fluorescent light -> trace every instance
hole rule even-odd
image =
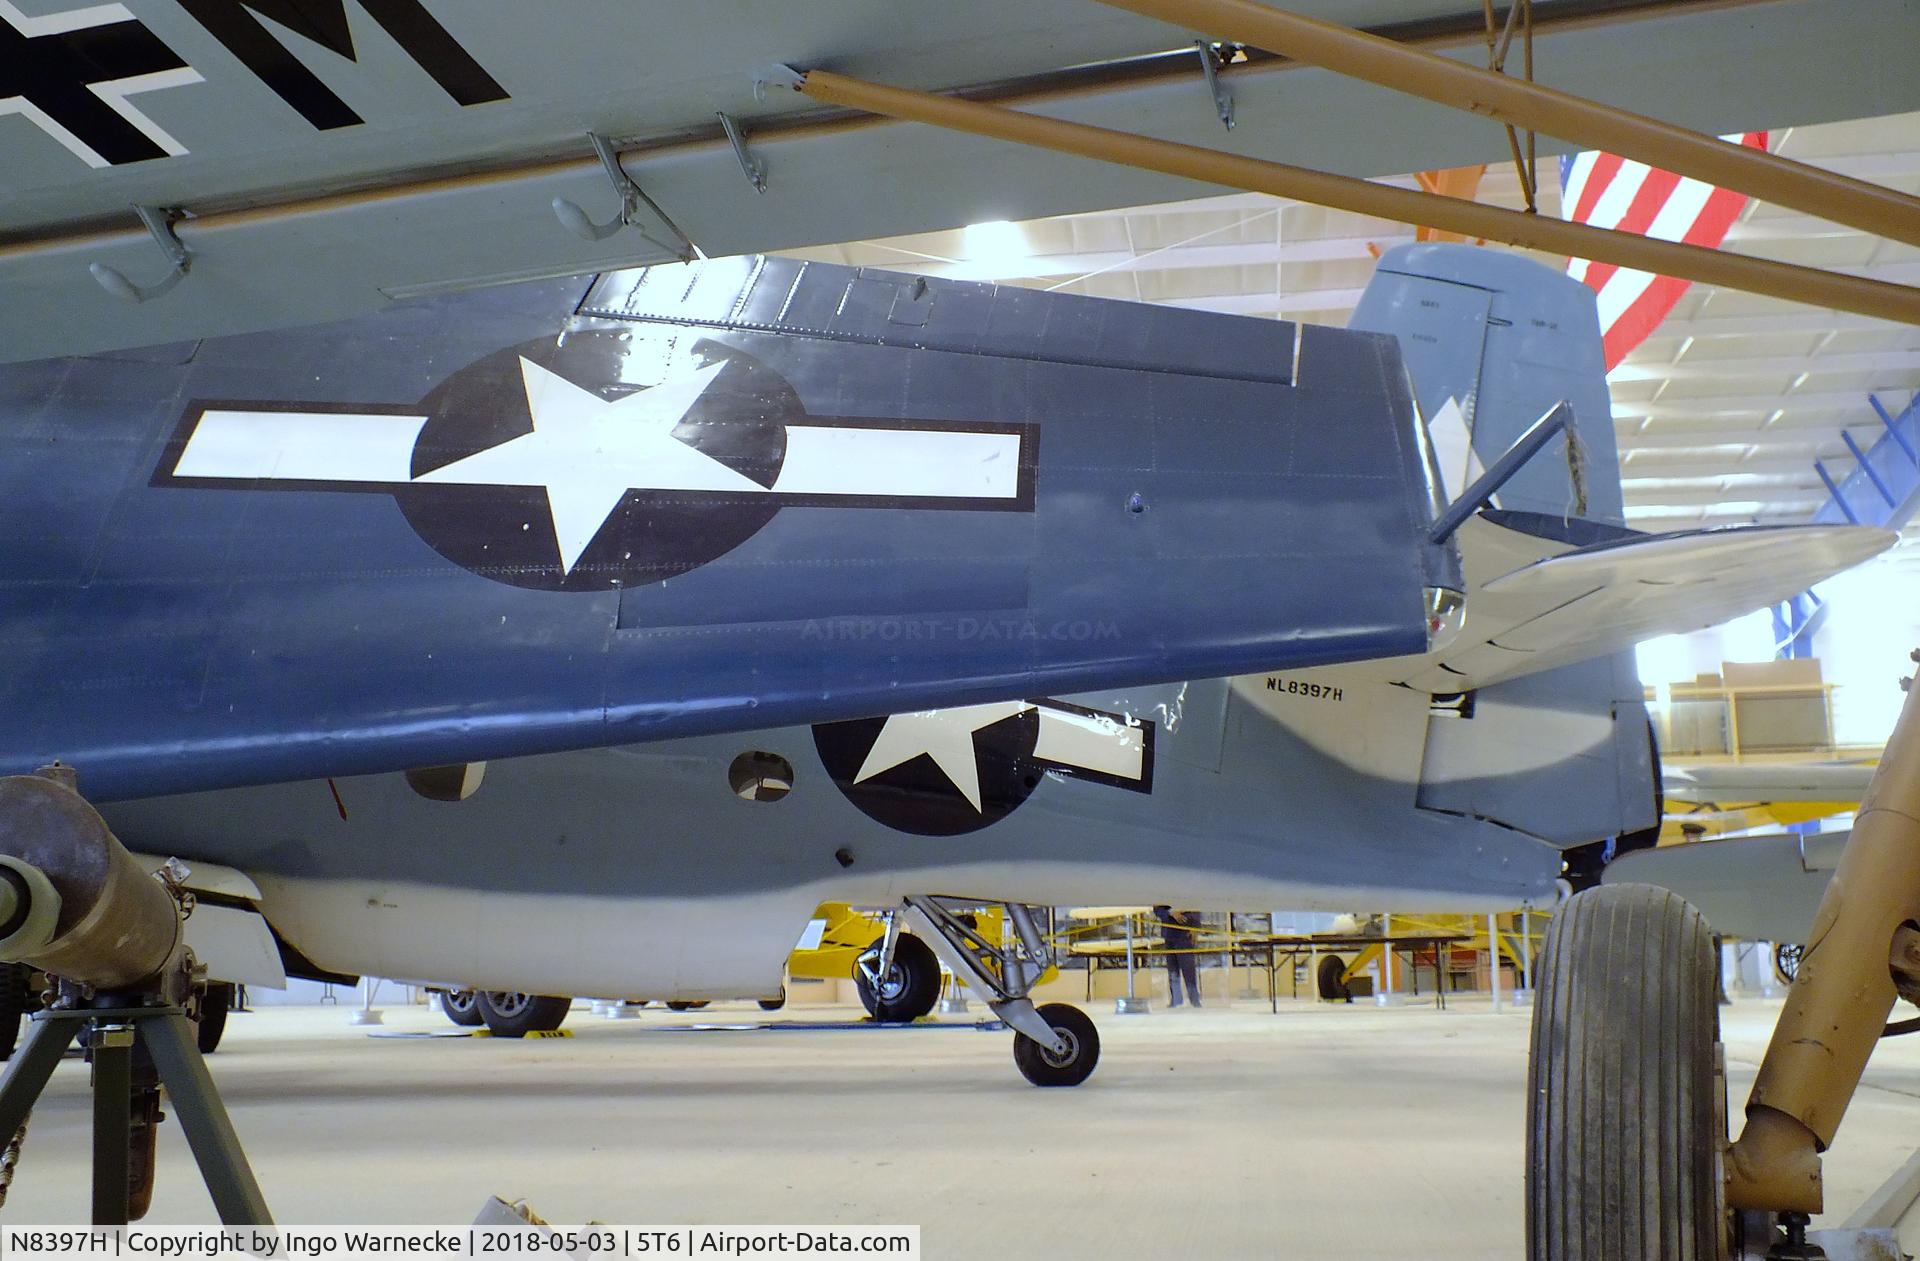
[[[991,276],[999,269],[1030,257],[1032,252],[1023,230],[1012,222],[1001,220],[972,224],[963,229],[962,256],[976,266],[967,270],[983,276]]]

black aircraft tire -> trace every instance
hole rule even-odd
[[[477,1006],[485,1024],[493,1037],[521,1038],[530,1033],[555,1031],[560,1027],[570,1009],[572,999],[565,997],[541,996],[505,992],[483,991],[478,994]]]
[[[32,971],[26,964],[8,963],[0,965],[0,1062],[9,1059],[15,1051],[24,1018],[36,1005],[29,991]]]
[[[472,1028],[481,1026],[484,1022],[476,991],[464,989],[440,992],[440,1003],[443,1014],[456,1026]]]
[[[1316,983],[1319,997],[1326,1001],[1349,1001],[1352,993],[1344,980],[1347,962],[1337,955],[1323,955],[1316,969]]]
[[[667,1009],[676,1012],[683,1012],[703,1009],[709,1005],[709,1000],[675,1000],[666,1002]]]
[[[759,1007],[764,1011],[771,1012],[783,1009],[787,1001],[786,991],[783,987],[778,996],[774,998],[757,1000]]]
[[[856,967],[854,979],[861,1002],[873,1019],[883,1023],[909,1023],[929,1014],[937,1003],[940,990],[940,965],[931,948],[916,936],[902,933],[896,941],[892,968],[877,989],[868,983],[863,969]],[[879,950],[877,944],[868,953]]]
[[[1652,886],[1621,884],[1596,887],[1576,895],[1556,913],[1547,934],[1535,1002],[1529,1075],[1527,1235],[1529,1261],[1610,1261],[1625,1257],[1659,1257],[1666,1261],[1716,1261],[1726,1238],[1727,1218],[1715,1169],[1723,1121],[1716,1099],[1716,970],[1711,934],[1697,910],[1672,893]]]
[[[1069,1044],[1066,1052],[1058,1058],[1036,1041],[1016,1033],[1013,1050],[1016,1067],[1029,1082],[1039,1087],[1071,1087],[1081,1085],[1093,1072],[1100,1056],[1100,1043],[1097,1029],[1090,1017],[1076,1007],[1061,1003],[1040,1005],[1037,1013]]]
[[[208,985],[199,1002],[199,1015],[196,1024],[196,1045],[202,1056],[215,1053],[221,1041],[233,1003],[235,987],[232,983],[214,982]]]

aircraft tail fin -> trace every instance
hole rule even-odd
[[[1498,488],[1491,505],[1469,516],[1456,533],[1467,587],[1463,627],[1435,651],[1413,660],[1391,681],[1434,697],[1417,775],[1419,807],[1491,821],[1569,847],[1601,840],[1599,854],[1652,841],[1660,819],[1659,770],[1632,647],[1650,636],[1694,630],[1775,602],[1890,545],[1891,533],[1850,527],[1788,526],[1647,535],[1625,527],[1621,479],[1595,297],[1584,284],[1521,256],[1465,245],[1419,244],[1385,254],[1353,317],[1354,328],[1397,335],[1448,500],[1456,502],[1481,470],[1493,467],[1533,423],[1563,402],[1573,409],[1572,442],[1556,436]]]
[[[1499,490],[1493,505],[1502,516],[1581,519],[1617,526],[1624,520],[1618,461],[1595,297],[1585,284],[1517,255],[1467,245],[1417,244],[1386,252],[1351,319],[1350,328],[1397,334],[1419,406],[1428,426],[1448,499],[1454,499],[1531,425],[1562,400],[1573,407],[1576,439],[1570,455],[1566,438],[1556,438]]]
[[[1521,256],[1465,245],[1419,244],[1386,253],[1353,316],[1351,327],[1397,335],[1449,502],[1455,499],[1535,422],[1563,400],[1573,408],[1572,442],[1557,436],[1500,488],[1488,510],[1461,534],[1462,551],[1483,550],[1481,581],[1556,552],[1626,539],[1619,467],[1595,299],[1585,285]],[[1422,809],[1475,817],[1568,846],[1650,832],[1659,822],[1657,763],[1633,658],[1617,648],[1562,655],[1551,665],[1542,644],[1483,643],[1471,634],[1458,641],[1459,655],[1433,661],[1414,683],[1441,698],[1430,713],[1416,799]],[[1482,627],[1500,624],[1500,603],[1478,589],[1467,595]]]

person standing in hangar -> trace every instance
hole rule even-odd
[[[1169,1008],[1182,1006],[1181,986],[1183,979],[1190,1005],[1196,1009],[1202,1006],[1197,979],[1197,964],[1192,951],[1196,941],[1192,930],[1200,923],[1196,912],[1175,912],[1164,903],[1153,908],[1154,917],[1160,924],[1163,943],[1168,951],[1167,964],[1170,997]]]

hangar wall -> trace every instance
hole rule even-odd
[[[1895,680],[1914,671],[1907,654],[1920,645],[1920,587],[1910,572],[1917,558],[1911,547],[1897,547],[1894,551],[1819,585],[1818,592],[1829,612],[1813,644],[1826,682],[1832,685],[1833,738],[1840,745],[1879,745],[1885,741],[1903,700]],[[1763,662],[1773,658],[1773,632],[1769,610],[1763,610],[1725,624],[1685,636],[1668,636],[1642,643],[1637,654],[1642,682],[1649,686],[1687,681],[1699,674],[1718,672],[1723,662]]]

